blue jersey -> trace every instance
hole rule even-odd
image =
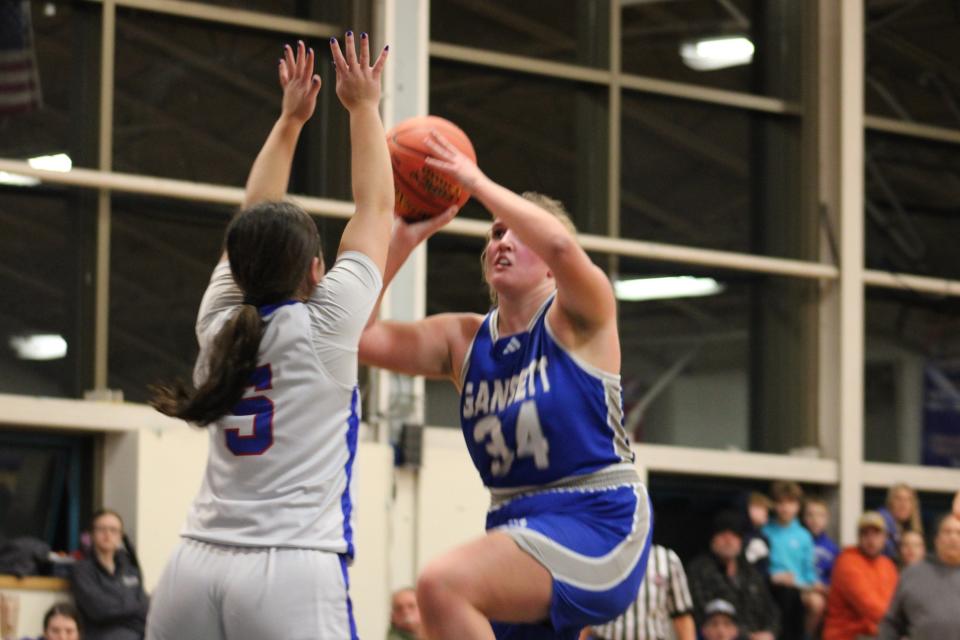
[[[485,317],[466,356],[461,377],[461,423],[468,449],[485,485],[492,488],[510,488],[541,485],[599,470],[614,464],[634,461],[623,425],[622,393],[619,375],[605,372],[579,360],[556,341],[546,322],[546,313],[554,299],[552,295],[534,316],[525,332],[505,337],[498,336],[496,308]]]

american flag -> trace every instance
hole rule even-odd
[[[41,90],[34,51],[30,14],[30,0],[0,0],[0,115],[25,111],[41,106]]]

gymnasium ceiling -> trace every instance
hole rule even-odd
[[[115,82],[113,167],[120,171],[239,186],[275,114],[278,95],[273,72],[283,35],[194,23],[118,9]],[[797,167],[783,157],[798,146],[800,121],[629,92],[623,97],[621,222],[623,236],[701,247],[791,256],[809,250],[790,241],[766,245],[753,234],[760,227],[789,232],[785,220],[798,211]],[[473,137],[483,167],[511,188],[540,190],[565,200],[584,231],[605,230],[605,187],[606,89],[562,82],[435,59],[431,66],[431,111],[455,120]],[[112,229],[110,386],[123,388],[129,399],[142,399],[144,383],[187,371],[196,351],[190,326],[229,211],[179,202],[116,195]],[[960,278],[955,252],[960,155],[955,148],[867,132],[868,260],[871,266]],[[747,370],[751,308],[783,283],[734,273],[704,272],[625,260],[616,265],[597,255],[597,262],[624,275],[679,274],[714,275],[727,286],[723,294],[706,298],[623,304],[620,312],[628,378],[644,389],[686,357],[688,371]],[[869,114],[960,129],[960,6],[951,0],[867,0],[866,102]],[[79,290],[87,284],[71,256],[81,239],[76,220],[95,211],[95,200],[60,188],[0,189],[0,270],[6,282],[0,302],[0,333],[45,329],[70,333]],[[778,22],[769,28],[775,47],[759,48],[754,64],[704,74],[684,67],[677,54],[680,42],[720,34],[758,32],[760,0],[625,0],[622,18],[625,72],[798,101],[800,41]],[[30,157],[69,148],[78,166],[95,165],[96,114],[98,27],[88,16],[97,3],[32,2],[45,101],[40,111],[0,119],[0,157]],[[554,0],[434,0],[432,26],[435,40],[568,63],[601,66],[609,49],[597,32],[581,28],[590,20],[591,3],[577,2],[575,12],[557,11]],[[954,301],[871,291],[867,315],[871,334],[926,354],[952,354],[946,338],[956,326]],[[440,236],[432,244],[428,287],[431,311],[485,308],[474,240]],[[347,198],[343,148],[327,128],[342,122],[329,81],[309,141],[295,169],[293,191]],[[64,364],[19,365],[14,387],[52,376],[51,394],[72,374]],[[335,239],[341,224],[325,222],[324,234]],[[462,215],[485,216],[474,204]]]

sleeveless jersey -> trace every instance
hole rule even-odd
[[[259,308],[265,323],[256,369],[242,400],[226,415],[209,425],[209,455],[202,486],[190,509],[182,535],[192,539],[221,544],[262,547],[298,547],[353,555],[353,503],[351,483],[360,419],[360,400],[357,385],[357,350],[362,330],[379,294],[382,281],[378,268],[362,253],[345,252],[327,274],[306,303],[293,301]],[[206,376],[206,361],[213,338],[242,301],[242,294],[233,282],[228,263],[222,262],[215,270],[201,306],[197,328],[201,351],[194,377],[198,385]]]
[[[554,300],[552,295],[534,316],[525,332],[503,337],[498,336],[496,308],[485,317],[467,353],[461,376],[461,425],[470,454],[486,486],[493,488],[514,488],[552,483],[567,477],[591,473],[613,464],[634,462],[623,424],[622,394],[619,375],[608,373],[581,361],[557,342],[546,322],[546,312]]]

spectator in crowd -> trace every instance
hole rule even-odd
[[[898,560],[898,549],[901,536],[906,531],[915,531],[923,536],[923,528],[920,516],[920,507],[918,497],[914,489],[905,483],[899,483],[894,485],[888,490],[885,507],[879,509],[879,513],[885,518],[888,538],[884,552],[889,557],[894,560]]]
[[[71,583],[71,590],[83,621],[85,640],[141,640],[144,636],[148,604],[148,599],[143,589],[141,573],[135,556],[126,546],[122,520],[115,511],[104,509],[94,514],[91,522],[92,556],[80,560],[74,565]]]
[[[772,484],[771,492],[774,502],[775,519],[762,529],[771,544],[770,571],[771,588],[774,599],[780,607],[783,625],[783,640],[800,640],[804,634],[813,635],[820,624],[826,601],[823,585],[819,583],[814,565],[814,544],[812,535],[799,522],[797,517],[803,495],[801,487],[795,482],[778,481]]]
[[[421,640],[423,636],[419,609],[416,597],[416,590],[412,587],[405,587],[393,592],[391,600],[391,625],[387,635],[387,640]]]
[[[769,515],[773,505],[769,497],[761,492],[754,491],[749,494],[747,504],[747,513],[749,524],[744,537],[744,554],[746,558],[762,575],[767,576],[769,572],[769,556],[770,552],[769,541],[761,529],[769,523]]]
[[[926,555],[926,544],[923,535],[914,531],[905,531],[901,536],[898,549],[901,569],[911,566],[923,560]]]
[[[57,603],[48,609],[43,620],[43,633],[42,640],[77,640],[81,639],[79,614],[76,608],[68,603]]]
[[[720,599],[715,599],[705,605],[704,610],[705,619],[701,629],[702,640],[738,640],[742,637],[738,628],[736,608],[728,601]]]
[[[896,588],[893,600],[880,626],[879,640],[898,640],[907,636],[913,640],[960,640],[960,614],[957,607],[960,602],[960,516],[949,514],[940,518],[934,543],[934,554],[904,571]]]
[[[822,636],[822,640],[855,640],[861,635],[876,636],[880,622],[889,605],[897,583],[897,570],[892,561],[882,554],[887,537],[885,520],[877,511],[867,511],[858,519],[858,546],[845,548],[836,561],[833,582],[830,589]]]
[[[766,577],[760,574],[742,555],[743,520],[736,512],[726,511],[718,514],[712,524],[710,552],[693,560],[688,567],[688,576],[693,597],[696,622],[702,627],[707,620],[706,605],[716,599],[725,600],[734,606],[741,631],[751,640],[774,640],[779,632],[779,612],[771,596]]]
[[[836,559],[840,551],[839,547],[829,536],[826,531],[830,520],[828,505],[823,498],[811,496],[807,498],[804,504],[803,523],[813,536],[814,546],[814,562],[819,582],[825,586],[829,586],[831,573]]]
[[[696,640],[696,629],[693,617],[693,602],[682,563],[674,551],[659,545],[653,545],[650,550],[645,576],[636,599],[622,615],[607,624],[584,630],[580,638],[596,638],[602,640],[668,640],[672,638],[679,640]]]

